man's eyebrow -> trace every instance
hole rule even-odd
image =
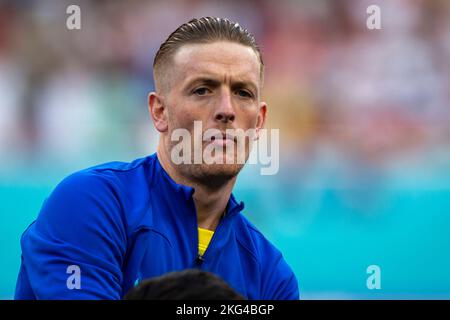
[[[187,82],[185,86],[183,86],[187,89],[188,89],[194,85],[198,84],[202,84],[207,85],[212,87],[216,87],[220,86],[220,81],[209,77],[197,77]]]

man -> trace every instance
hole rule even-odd
[[[130,163],[110,163],[83,170],[64,179],[45,202],[37,220],[26,230],[21,239],[22,259],[16,290],[16,299],[119,299],[142,280],[174,271],[197,268],[217,274],[242,296],[249,299],[299,299],[297,279],[278,250],[241,214],[243,203],[238,203],[231,192],[239,172],[244,164],[237,160],[242,153],[248,158],[250,138],[244,148],[238,148],[234,130],[255,131],[257,136],[264,124],[266,116],[266,103],[259,101],[263,78],[263,64],[260,52],[252,35],[236,23],[226,19],[203,18],[189,21],[175,30],[161,46],[154,59],[154,75],[156,91],[149,94],[149,109],[154,125],[161,135],[157,153]],[[174,160],[179,142],[173,140],[173,135],[180,131],[194,137],[191,150],[179,152],[186,161]],[[202,125],[202,134],[214,129],[220,133],[204,140],[196,141],[195,123]],[[211,150],[212,145],[214,152],[203,152],[199,163],[197,151]],[[226,152],[219,152],[223,146]]]

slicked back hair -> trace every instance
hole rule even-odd
[[[264,65],[260,49],[253,35],[246,29],[241,26],[237,23],[225,18],[208,17],[204,17],[199,19],[193,19],[177,28],[174,32],[171,33],[164,43],[162,43],[154,58],[153,67],[155,77],[161,74],[162,69],[173,57],[176,51],[184,45],[191,44],[205,44],[220,41],[227,41],[244,45],[253,49],[259,58],[260,66],[260,79],[263,80],[264,69]]]

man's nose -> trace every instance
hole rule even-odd
[[[220,98],[219,104],[216,111],[214,116],[215,120],[221,122],[225,123],[234,121],[236,115],[235,114],[234,108],[232,104],[231,98],[231,94],[229,93],[223,93]]]

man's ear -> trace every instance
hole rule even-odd
[[[162,99],[159,95],[154,92],[150,92],[148,96],[148,106],[150,114],[156,129],[162,133],[168,131],[167,111]]]
[[[259,111],[257,116],[256,129],[256,140],[259,139],[260,134],[260,130],[264,127],[266,119],[267,106],[266,102],[260,102],[260,106]]]

